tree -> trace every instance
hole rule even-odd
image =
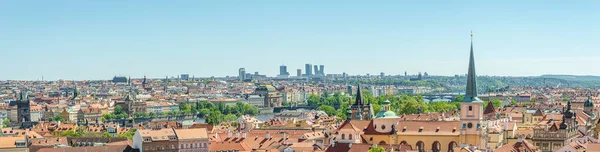
[[[206,108],[204,109],[199,110],[199,114],[203,117],[205,117],[210,113],[210,109]]]
[[[223,114],[218,110],[214,110],[212,111],[211,111],[205,119],[206,119],[206,123],[210,124],[217,125],[221,123],[223,118]]]
[[[342,119],[337,119],[340,120],[345,120],[347,118],[346,111],[345,111],[342,109],[338,109],[336,112],[336,116],[340,117]]]
[[[114,115],[123,114],[125,113],[125,111],[122,106],[118,105],[116,105],[113,112]]]
[[[60,135],[62,136],[73,137],[78,137],[82,135],[72,130],[67,130],[69,131],[62,132]]]
[[[381,108],[382,106],[378,104],[371,104],[375,115],[378,114],[381,110]]]
[[[118,134],[117,137],[123,138],[127,138],[131,140],[132,139],[134,135],[137,130],[136,128],[131,128],[130,130],[125,133],[121,134]]]
[[[492,103],[495,108],[503,106],[502,105],[502,101],[497,99],[493,99],[495,100],[492,100]]]
[[[450,102],[462,102],[460,101],[464,100],[464,95],[459,95],[455,96],[453,100]]]
[[[59,121],[64,122],[65,121],[63,117],[60,115],[56,115],[50,119],[52,120],[50,121],[57,122]]]
[[[385,152],[385,149],[382,147],[377,146],[373,147],[371,149],[370,148],[368,152]]]
[[[516,101],[514,99],[512,100],[511,101],[511,105],[516,105]]]
[[[416,114],[419,108],[421,109],[421,113],[427,112],[429,110],[427,105],[423,100],[421,96],[421,98],[417,97],[407,96],[402,96],[400,100],[401,103],[399,107],[399,114]]]
[[[337,113],[334,107],[326,105],[323,105],[317,108],[317,110],[319,110],[323,111],[329,115],[327,116],[333,116],[337,114]]]
[[[181,111],[185,113],[187,113],[191,112],[191,106],[187,103],[180,103],[179,106],[179,111]]]
[[[310,106],[318,106],[322,104],[321,99],[321,97],[317,95],[313,94],[311,94],[307,99],[307,104]]]
[[[441,101],[437,102],[429,102],[428,105],[429,110],[427,111],[438,112],[442,112],[456,110],[457,108],[454,104],[446,102],[442,102]]]
[[[134,117],[139,118],[148,117],[148,113],[142,112],[136,112],[134,115]]]
[[[3,122],[3,127],[10,127],[11,123],[9,119],[4,119]]]
[[[232,114],[229,114],[225,115],[223,122],[224,121],[228,121],[226,122],[230,121],[234,121],[237,120],[238,117],[236,115]]]
[[[110,133],[106,132],[105,132],[100,135],[103,137],[112,137],[112,135]]]

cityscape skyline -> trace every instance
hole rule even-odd
[[[589,70],[588,65],[600,65],[600,53],[598,43],[600,31],[594,27],[599,21],[593,20],[600,12],[594,7],[600,2],[594,1],[575,3],[560,1],[549,3],[511,1],[493,2],[466,1],[456,2],[402,2],[390,1],[377,4],[357,1],[344,3],[334,2],[273,2],[262,4],[241,1],[235,5],[220,2],[148,3],[141,6],[135,2],[40,2],[32,4],[2,1],[0,7],[0,18],[7,24],[0,24],[0,47],[3,57],[0,63],[8,66],[0,66],[0,80],[38,80],[43,76],[46,80],[70,79],[106,79],[115,75],[161,77],[186,73],[200,77],[236,75],[236,69],[243,67],[249,72],[258,71],[269,76],[276,76],[279,72],[277,66],[282,63],[288,66],[288,74],[293,69],[300,69],[305,72],[304,63],[316,63],[327,66],[327,73],[369,74],[376,75],[383,72],[389,75],[408,73],[428,72],[432,75],[447,75],[464,74],[465,55],[468,51],[469,31],[473,31],[481,75],[512,76],[536,76],[548,74],[600,75],[600,71]]]

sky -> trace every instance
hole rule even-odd
[[[272,0],[208,1],[165,1],[153,0],[127,1],[111,0],[90,2],[73,0],[69,1],[56,0],[42,1],[2,0],[0,6],[0,80],[56,80],[111,79],[114,75],[137,77],[161,78],[186,73],[196,77],[225,76],[235,76],[242,67],[248,72],[258,71],[269,76],[277,76],[281,64],[288,66],[288,72],[293,75],[307,63],[325,65],[325,73],[372,74],[383,72],[387,75],[427,72],[431,75],[448,75],[463,74],[467,73],[470,42],[469,34],[472,30],[477,75],[518,76],[533,76],[548,74],[600,75],[600,29],[600,1],[595,0],[574,2],[561,0],[446,1],[415,1],[313,0],[291,1]]]

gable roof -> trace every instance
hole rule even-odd
[[[539,109],[537,109],[535,113],[534,112],[533,116],[544,116],[543,112]]]
[[[488,104],[485,109],[483,113],[484,114],[488,114],[495,113],[495,108],[494,108],[492,103],[493,102],[489,101]]]

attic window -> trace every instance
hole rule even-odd
[[[437,127],[435,132],[439,132],[440,128],[441,127]]]
[[[423,127],[420,127],[418,132],[422,132],[423,131]]]

